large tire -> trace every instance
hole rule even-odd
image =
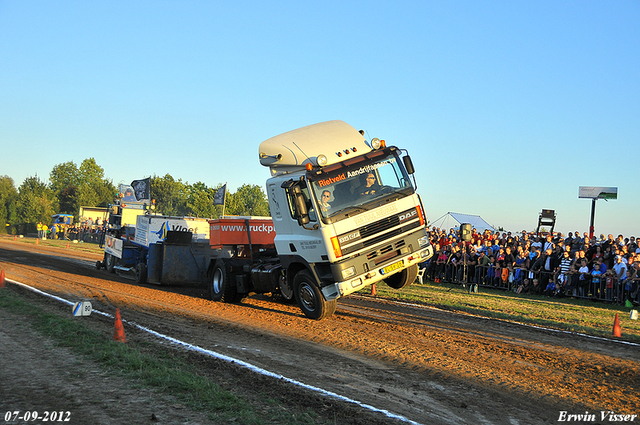
[[[115,272],[114,266],[115,267],[117,259],[118,258],[110,254],[106,253],[105,255],[105,259],[104,266],[107,271],[111,273]]]
[[[136,266],[135,275],[136,282],[142,284],[146,283],[147,277],[147,269],[146,264],[142,263],[138,263]]]
[[[295,296],[295,292],[291,284],[287,280],[284,276],[281,276],[279,280],[279,296],[283,299],[285,303],[292,303],[296,300]]]
[[[417,264],[404,269],[400,272],[394,274],[383,280],[389,287],[396,289],[400,289],[405,287],[415,282],[418,275],[418,266]]]
[[[234,302],[242,298],[238,296],[237,289],[235,282],[232,281],[232,274],[229,272],[227,263],[221,260],[217,260],[210,274],[210,280],[209,284],[211,299],[215,301],[229,302]]]
[[[321,320],[332,315],[336,311],[337,300],[328,301],[324,298],[320,290],[311,275],[306,269],[296,274],[293,287],[296,300],[303,313],[309,318],[316,320]]]

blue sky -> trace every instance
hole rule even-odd
[[[232,191],[244,183],[263,186],[269,171],[258,163],[258,143],[280,133],[325,120],[339,119],[397,146],[408,149],[417,169],[418,188],[432,222],[450,211],[483,216],[489,223],[512,231],[535,230],[540,209],[556,209],[558,231],[588,231],[592,201],[578,198],[578,186],[618,186],[618,200],[597,202],[595,232],[640,235],[640,180],[638,176],[640,121],[640,1],[398,1],[321,1],[147,1],[0,1],[0,174],[12,177],[17,187],[28,177],[37,175],[46,182],[54,165],[94,157],[114,185],[153,175],[169,175],[188,183],[202,182],[212,187],[227,181]]]

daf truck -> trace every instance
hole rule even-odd
[[[260,164],[269,168],[270,176],[266,183],[267,196],[275,230],[275,247],[284,275],[281,283],[284,293],[292,293],[304,314],[312,319],[321,319],[335,312],[337,299],[381,281],[398,290],[414,282],[418,273],[418,265],[434,255],[427,231],[424,208],[416,190],[413,165],[408,153],[377,138],[366,140],[364,133],[341,121],[335,120],[308,126],[273,137],[259,144]]]
[[[328,121],[288,132],[263,141],[259,147],[259,161],[271,174],[265,184],[271,217],[225,217],[208,221],[209,233],[194,240],[193,233],[203,233],[191,225],[181,226],[188,234],[182,235],[169,225],[163,238],[147,238],[151,234],[161,234],[149,230],[152,223],[170,222],[168,217],[154,219],[149,211],[138,219],[133,235],[123,231],[112,233],[102,266],[112,269],[133,271],[140,282],[167,283],[186,279],[207,284],[212,300],[237,303],[250,293],[270,293],[297,304],[308,318],[319,320],[332,315],[340,298],[381,281],[398,290],[416,281],[419,264],[433,255],[426,224],[424,208],[416,190],[413,164],[406,151],[377,138],[369,140],[359,131],[342,121]],[[192,278],[178,278],[164,270],[177,271]],[[201,240],[208,236],[208,249],[203,248]]]

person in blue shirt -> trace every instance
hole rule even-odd
[[[600,263],[596,262],[593,267],[591,274],[592,277],[591,282],[593,290],[593,293],[596,298],[600,298],[604,297],[604,289],[602,284],[601,286],[601,278],[602,274]]]

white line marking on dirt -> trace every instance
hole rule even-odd
[[[225,361],[239,365],[256,373],[278,379],[303,388],[320,393],[322,395],[350,403],[371,411],[383,414],[390,418],[414,425],[423,425],[400,415],[395,414],[384,409],[380,409],[365,403],[310,385],[301,382],[263,369],[244,361],[190,344],[129,321],[121,319],[121,321],[157,337],[163,339],[188,350],[197,352]],[[75,303],[14,280],[6,279],[6,281],[28,289],[39,294],[69,305],[73,306]],[[98,314],[111,318],[116,316],[93,309],[92,312]]]

